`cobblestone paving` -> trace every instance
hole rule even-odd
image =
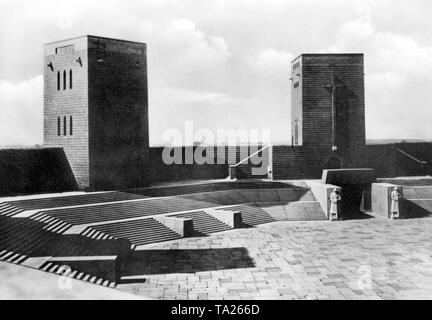
[[[138,252],[135,260],[124,267],[122,271],[129,283],[120,284],[117,288],[124,291],[157,299],[432,299],[432,218],[390,221],[379,218],[371,219],[330,222],[326,221],[306,222],[276,222],[249,229],[237,229],[202,238],[189,238],[146,247]]]

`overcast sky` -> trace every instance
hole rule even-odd
[[[193,0],[129,0],[73,1],[45,0],[34,1],[0,0],[0,145],[30,145],[42,142],[43,43],[88,34],[145,42],[148,47],[150,141],[152,145],[161,143],[164,130],[174,128],[182,130],[185,121],[192,120],[195,128],[222,129],[270,129],[273,142],[290,141],[290,61],[300,53],[347,52],[361,52],[365,53],[366,109],[367,139],[404,138],[432,139],[432,0],[376,0],[372,1],[312,0],[257,1]]]

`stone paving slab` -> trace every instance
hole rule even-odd
[[[200,238],[190,238],[144,247],[136,252],[135,260],[123,266],[124,276],[139,276],[142,281],[119,284],[116,288],[126,292],[158,299],[432,299],[432,218],[390,221],[385,219],[374,218],[369,219],[330,222],[326,221],[301,222],[283,221],[266,224],[255,228],[232,230]]]

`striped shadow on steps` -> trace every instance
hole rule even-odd
[[[170,217],[174,217],[192,219],[193,221],[194,236],[200,236],[222,231],[231,230],[232,228],[228,225],[219,220],[203,211],[198,211],[194,212],[191,212],[179,214],[170,215]]]
[[[142,245],[159,242],[174,240],[182,238],[179,234],[164,225],[153,218],[147,218],[143,219],[111,223],[92,226],[85,229],[81,234],[93,238],[104,239],[105,237],[122,238],[128,239],[134,246]]]
[[[89,282],[94,284],[101,285],[107,287],[114,288],[116,285],[116,283],[110,280],[105,279],[89,273],[84,272],[74,269],[65,269],[65,265],[50,261],[48,261],[40,265],[39,270],[43,271],[57,274],[63,276],[69,277],[75,279]]]

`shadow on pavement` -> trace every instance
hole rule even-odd
[[[399,203],[400,205],[401,212],[403,213],[400,217],[400,219],[408,219],[421,218],[430,217],[431,215],[431,210],[430,212],[431,207],[429,207],[429,203],[426,201],[420,199],[416,200],[400,199]],[[423,207],[418,203],[415,202],[417,201],[421,203],[424,202],[424,205],[428,207],[429,209],[429,210]]]
[[[121,267],[121,276],[127,277],[154,274],[185,273],[189,273],[240,268],[248,268],[255,267],[255,261],[249,256],[247,248],[242,247],[235,248],[205,249],[145,250],[141,250],[135,251],[132,255]],[[136,282],[133,280],[127,280],[127,282]]]

